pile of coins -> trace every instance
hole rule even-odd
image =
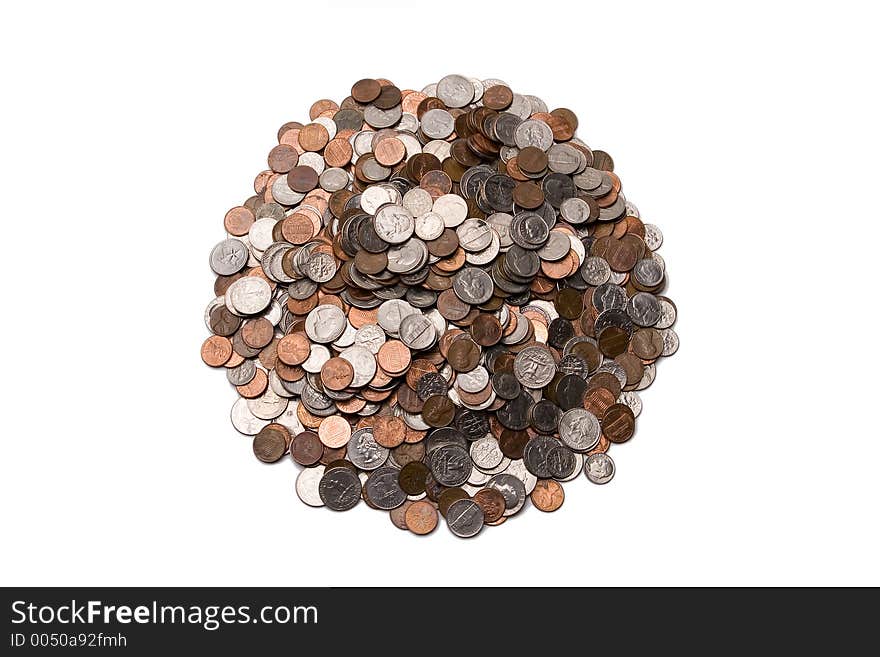
[[[552,109],[536,96],[515,93],[505,82],[450,75],[420,91],[402,90],[383,78],[358,80],[342,103],[321,99],[310,107],[308,123],[286,122],[268,156],[268,169],[255,176],[254,195],[225,215],[226,238],[211,250],[210,265],[217,277],[205,318],[211,334],[200,350],[206,364],[222,369],[239,394],[230,414],[236,430],[253,438],[254,456],[268,464],[288,456],[302,468],[294,488],[304,503],[344,512],[363,502],[388,513],[394,525],[420,535],[433,531],[442,515],[452,533],[463,538],[504,522],[530,502],[541,511],[555,511],[564,501],[563,483],[583,473],[590,482],[604,485],[615,473],[608,446],[631,440],[642,405],[637,392],[653,383],[657,359],[676,352],[675,305],[664,295],[666,265],[657,252],[663,236],[624,198],[611,156],[577,139],[578,118],[569,108]]]

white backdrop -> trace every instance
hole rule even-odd
[[[557,584],[880,584],[876,409],[875,267],[877,151],[876,18],[859,3],[625,3],[350,3],[143,3],[17,3],[0,9],[0,44],[4,73],[0,152],[3,186],[3,425],[1,579],[3,584],[190,585]],[[517,90],[577,111],[584,140],[613,154],[627,196],[661,229],[682,346],[677,356],[660,364],[632,442],[611,449],[619,471],[608,487],[571,481],[563,509],[547,516],[533,509],[469,542],[454,539],[443,526],[425,540],[395,529],[386,516],[361,506],[345,515],[305,507],[294,495],[294,464],[260,465],[227,417],[236,393],[199,359],[204,309],[212,294],[207,252],[223,236],[223,214],[245,199],[282,122],[305,118],[309,104],[320,97],[343,99],[354,79],[387,76],[403,88],[419,88],[451,72],[505,79]]]

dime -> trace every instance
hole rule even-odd
[[[613,478],[615,470],[615,464],[611,457],[605,453],[601,452],[592,454],[585,459],[584,468],[585,474],[590,481],[596,484],[604,484],[608,482]]]

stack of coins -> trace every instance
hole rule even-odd
[[[642,404],[637,392],[653,383],[657,360],[677,351],[676,306],[665,295],[665,263],[657,252],[663,237],[625,197],[611,157],[575,137],[579,119],[569,108],[552,109],[536,96],[515,93],[505,82],[450,75],[420,91],[402,90],[386,79],[360,79],[341,103],[321,99],[310,107],[308,123],[286,122],[254,183],[255,194],[225,215],[226,238],[212,249],[209,264],[217,276],[205,319],[211,334],[200,350],[206,364],[223,369],[240,396],[230,412],[236,430],[253,438],[253,454],[266,464],[289,456],[302,468],[294,488],[304,503],[344,512],[360,503],[386,511],[396,526],[420,535],[433,531],[442,515],[453,534],[466,538],[506,521],[529,501],[542,512],[558,510],[565,497],[561,483],[583,474],[591,482],[602,485],[615,476],[609,446],[631,440]]]

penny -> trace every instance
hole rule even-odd
[[[321,442],[326,446],[330,448],[339,448],[345,446],[351,437],[351,427],[347,421],[341,416],[330,416],[322,420],[318,428],[318,435]]]
[[[204,363],[212,367],[220,367],[229,360],[233,353],[232,343],[228,338],[216,335],[213,335],[203,342],[201,350],[201,357]]]
[[[552,512],[558,510],[562,505],[564,501],[564,491],[562,485],[552,479],[544,479],[539,481],[530,495],[530,498],[534,506],[538,509],[545,512]]]
[[[431,533],[436,527],[438,523],[438,512],[431,503],[424,500],[420,500],[412,503],[407,509],[405,513],[405,519],[406,527],[412,532],[418,535],[425,535]]]
[[[382,446],[390,449],[396,447],[404,442],[406,431],[406,426],[404,422],[401,418],[394,416],[379,416],[373,425],[373,436],[376,442]]]
[[[501,518],[506,508],[504,496],[498,490],[485,488],[475,492],[473,499],[482,509],[484,516],[484,521],[488,523],[495,522]]]
[[[295,436],[291,442],[290,449],[291,455],[295,462],[304,466],[311,466],[319,462],[323,454],[323,447],[317,433],[310,431],[303,431]]]
[[[284,454],[287,450],[289,435],[285,427],[277,424],[270,424],[263,428],[253,439],[253,451],[255,456],[261,461],[265,463],[273,463],[281,459]]]
[[[496,527],[522,508],[528,494],[537,508],[554,511],[562,502],[562,482],[575,480],[581,468],[595,484],[611,480],[615,466],[606,453],[610,445],[631,439],[643,402],[636,392],[654,383],[658,363],[678,350],[677,309],[664,290],[668,284],[660,229],[640,216],[606,152],[590,148],[576,133],[580,122],[572,109],[550,107],[537,96],[516,93],[503,81],[451,74],[414,92],[383,78],[358,80],[341,103],[324,97],[305,106],[307,117],[284,123],[267,151],[267,168],[253,177],[253,193],[223,215],[224,238],[209,251],[214,293],[203,317],[211,335],[200,347],[203,361],[222,371],[239,396],[230,416],[236,430],[253,438],[255,456],[270,463],[287,453],[303,472],[296,478],[296,493],[307,504],[345,511],[363,498],[369,507],[388,511],[395,526],[426,534],[437,524],[437,505],[455,535],[474,536],[485,525]]]
[[[632,437],[635,429],[635,418],[631,409],[627,406],[623,404],[614,404],[606,410],[601,422],[602,432],[612,443],[620,443],[625,442]]]

